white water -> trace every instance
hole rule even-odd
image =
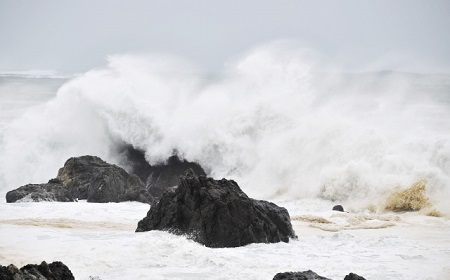
[[[293,225],[299,239],[288,243],[268,244],[254,244],[238,248],[210,249],[181,237],[162,232],[134,233],[138,220],[145,216],[149,206],[140,203],[98,204],[84,203],[34,203],[0,204],[0,264],[13,263],[20,266],[30,263],[39,263],[43,260],[49,262],[59,260],[67,264],[77,279],[88,279],[92,275],[104,280],[123,279],[271,279],[278,272],[312,270],[331,279],[343,279],[346,274],[353,272],[363,276],[367,279],[448,279],[450,275],[450,222],[444,219],[412,214],[398,216],[386,215],[339,213],[332,211],[313,211],[322,207],[329,208],[327,203],[307,199],[300,205],[293,203],[285,204],[293,217],[305,215],[327,218],[342,230],[335,232],[323,231],[312,226],[317,223],[294,220]],[[348,226],[363,216],[371,216],[358,229]],[[372,229],[374,224],[380,224],[390,219],[391,226]],[[276,201],[281,205],[285,203]]]
[[[170,57],[121,55],[110,57],[108,66],[96,69],[72,79],[56,91],[62,80],[21,79],[19,84],[9,78],[0,81],[0,195],[27,183],[42,183],[53,177],[69,157],[90,154],[126,167],[119,150],[124,143],[145,150],[148,162],[163,161],[174,152],[205,167],[213,177],[234,179],[252,197],[275,201],[288,208],[300,240],[285,244],[261,244],[232,249],[208,249],[179,237],[159,232],[134,234],[137,221],[145,216],[147,206],[136,203],[109,204],[101,205],[82,203],[0,204],[0,263],[21,265],[34,262],[61,260],[68,264],[78,279],[87,279],[89,275],[110,279],[149,279],[203,278],[226,279],[270,279],[276,272],[311,269],[324,276],[339,280],[352,271],[371,279],[449,279],[450,250],[449,246],[450,148],[450,76],[442,74],[418,74],[391,72],[346,73],[335,69],[332,73],[317,54],[309,50],[281,48],[275,44],[256,49],[229,66],[220,74],[208,77],[188,64]],[[386,197],[398,187],[404,188],[422,179],[426,180],[430,208],[419,213],[390,214],[383,210]],[[327,210],[339,203],[353,213],[337,214]],[[424,216],[428,210],[438,210],[444,217],[437,218]]]
[[[290,199],[319,196],[341,202],[358,201],[362,210],[370,203],[383,200],[387,193],[398,187],[407,187],[419,179],[427,179],[427,193],[441,212],[450,213],[445,197],[450,196],[450,76],[385,72],[351,73],[337,72],[323,72],[324,64],[312,50],[282,48],[277,45],[269,45],[255,50],[228,67],[224,73],[208,79],[194,68],[173,58],[161,56],[112,56],[106,68],[93,70],[67,83],[58,90],[57,97],[17,118],[6,129],[0,149],[0,168],[3,192],[31,182],[36,183],[44,182],[55,176],[57,171],[69,157],[87,154],[97,155],[110,162],[121,164],[122,158],[116,151],[123,142],[144,150],[150,163],[164,160],[175,151],[187,159],[198,162],[210,171],[212,176],[234,178],[250,195],[262,198],[284,197]]]

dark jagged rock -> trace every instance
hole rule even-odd
[[[123,155],[125,163],[131,167],[131,173],[135,174],[145,183],[151,195],[156,198],[160,198],[165,191],[169,188],[177,185],[180,176],[182,176],[187,169],[193,169],[196,174],[201,175],[206,175],[204,169],[198,164],[194,162],[190,162],[186,160],[182,160],[176,155],[169,157],[166,163],[155,165],[151,165],[146,161],[144,152],[136,149],[131,146],[125,146],[121,154]]]
[[[345,280],[366,280],[365,278],[356,274],[352,273],[351,273],[347,275],[346,275],[344,279]]]
[[[332,209],[332,210],[337,211],[344,212],[344,209],[342,205],[335,205]]]
[[[50,263],[49,266],[50,270],[55,276],[56,279],[66,280],[75,279],[70,270],[64,263],[57,261],[56,262]]]
[[[51,179],[48,183],[44,184],[30,184],[20,187],[17,189],[7,192],[6,197],[6,201],[9,203],[16,202],[20,200],[25,200],[38,202],[39,201],[52,201],[69,202],[74,200],[70,192],[65,188],[60,180],[56,179]]]
[[[80,156],[82,157],[70,158],[59,171],[57,177],[75,198],[82,199],[87,199],[88,202],[98,202],[102,203],[111,202],[136,201],[153,204],[154,200],[145,187],[144,183],[135,175],[130,175],[123,169],[115,165],[107,163],[98,157],[92,156]]]
[[[151,170],[152,166],[149,164],[145,158],[145,154],[142,150],[136,149],[131,145],[125,145],[120,147],[118,153],[122,157],[121,164],[129,167],[129,172],[136,175],[145,183],[152,172]]]
[[[85,199],[89,202],[97,202],[101,203],[129,201],[136,201],[153,204],[155,200],[149,192],[142,181],[135,175],[130,175],[123,169],[115,165],[107,163],[98,157],[92,156],[82,156],[68,159],[62,168],[59,170],[57,178],[51,180],[45,184],[31,184],[23,186],[6,194],[6,198],[7,202],[16,202],[21,200],[38,201],[59,201],[63,202],[74,201],[78,199]]]
[[[29,280],[33,279],[40,280],[73,280],[75,279],[71,271],[66,265],[61,262],[55,262],[48,264],[44,261],[39,265],[33,264],[29,264],[23,267],[19,270],[17,267],[12,264],[6,267],[0,265],[0,280]]]
[[[165,164],[155,165],[151,167],[151,172],[146,182],[150,192],[154,197],[161,197],[164,192],[169,188],[177,185],[179,181],[179,177],[182,176],[187,169],[192,169],[196,174],[206,176],[205,172],[202,167],[198,164],[193,162],[189,162],[185,160],[181,160],[176,156],[171,156]]]
[[[331,279],[321,276],[314,272],[310,270],[306,271],[300,272],[289,272],[279,273],[274,276],[273,280],[331,280]],[[345,276],[344,280],[365,280],[365,278],[353,273],[348,274],[350,275]]]
[[[321,276],[314,272],[310,270],[306,271],[300,272],[289,272],[279,273],[274,276],[273,280],[331,280],[331,279]]]
[[[193,170],[187,170],[185,176],[181,177],[177,188],[165,192],[156,206],[152,207],[145,218],[138,223],[137,232],[156,230],[165,230],[177,234],[184,234],[196,241],[209,247],[235,247],[242,246],[252,243],[261,243],[288,242],[290,238],[296,238],[291,224],[289,215],[286,209],[269,202],[251,199],[242,191],[235,181],[223,179],[218,181],[202,176],[197,176]]]
[[[3,280],[15,279],[14,276],[20,274],[20,270],[15,266],[11,264],[8,266],[4,266],[0,265],[0,279]],[[17,277],[16,278],[17,280]]]

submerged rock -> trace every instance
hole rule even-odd
[[[273,280],[330,280],[332,279],[321,276],[314,272],[310,270],[306,271],[300,272],[289,272],[279,273],[274,276]],[[365,278],[353,273],[348,274],[350,275],[345,276],[344,280],[365,280]]]
[[[310,270],[306,271],[300,272],[289,272],[279,273],[274,276],[273,280],[331,280],[331,279],[321,276],[314,272]]]
[[[4,266],[0,265],[0,280],[27,280],[31,279],[42,280],[73,280],[75,279],[72,273],[68,267],[64,264],[58,261],[48,264],[44,261],[39,265],[33,264],[29,264],[19,269],[14,265]]]
[[[194,240],[209,247],[235,247],[242,246],[252,243],[261,243],[288,242],[290,238],[296,238],[287,210],[272,203],[265,201],[251,199],[242,191],[235,181],[223,179],[218,181],[204,176],[197,176],[193,170],[187,170],[185,176],[181,177],[177,188],[165,192],[156,206],[151,208],[144,219],[139,222],[136,232],[155,230],[165,230],[177,234],[185,234]]]
[[[165,163],[155,165],[151,165],[146,161],[144,152],[134,148],[131,146],[125,146],[123,151],[120,153],[123,155],[125,163],[131,167],[131,173],[136,174],[146,185],[151,195],[158,200],[167,189],[177,185],[179,181],[179,177],[182,176],[187,169],[193,169],[196,174],[201,175],[206,175],[204,169],[197,163],[181,159],[176,155],[170,156]]]
[[[347,275],[346,275],[344,279],[345,280],[366,280],[365,278],[356,274],[352,273],[351,273]]]
[[[332,209],[332,210],[337,211],[344,212],[344,209],[342,205],[335,205]]]
[[[67,188],[74,198],[85,199],[89,202],[98,202],[103,203],[110,202],[137,201],[152,204],[154,199],[145,187],[144,183],[135,175],[130,175],[123,169],[115,165],[107,163],[98,157],[92,156],[82,156],[68,159],[62,168],[59,170],[57,178],[62,181],[63,185]]]
[[[32,201],[36,202],[43,201],[49,201],[70,202],[74,200],[70,192],[65,188],[60,180],[55,179],[51,179],[48,183],[44,184],[30,184],[20,187],[17,189],[7,192],[6,197],[6,201],[9,203],[20,201]]]

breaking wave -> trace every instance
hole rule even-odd
[[[97,155],[110,162],[124,166],[121,146],[130,145],[145,152],[146,159],[151,163],[162,162],[175,153],[188,160],[198,162],[214,177],[234,178],[250,196],[269,199],[275,197],[294,200],[306,197],[319,197],[335,201],[346,201],[350,207],[363,209],[375,201],[381,201],[398,186],[406,187],[423,178],[427,180],[427,198],[441,211],[450,213],[443,198],[450,195],[450,75],[415,74],[383,71],[375,72],[349,73],[323,70],[329,68],[314,50],[286,47],[275,44],[257,48],[226,67],[223,72],[213,75],[205,75],[187,63],[171,57],[156,55],[118,55],[110,57],[106,67],[92,70],[67,82],[59,89],[55,98],[42,105],[32,108],[5,128],[0,149],[1,190],[6,191],[28,183],[44,182],[55,176],[57,171],[69,157],[87,154]]]
[[[430,206],[429,198],[425,195],[426,189],[426,180],[421,180],[413,184],[413,185],[406,189],[397,190],[389,195],[386,201],[385,209],[390,210],[395,212],[408,211],[417,211]]]

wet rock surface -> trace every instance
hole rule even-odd
[[[74,157],[67,160],[63,167],[59,170],[57,178],[51,180],[45,184],[30,184],[11,191],[6,194],[6,198],[7,202],[29,201],[59,201],[64,202],[75,201],[79,199],[84,199],[90,202],[105,203],[110,202],[137,201],[152,204],[156,201],[149,192],[142,181],[135,175],[129,174],[123,169],[115,165],[107,163],[98,157],[86,155],[87,156]]]
[[[309,270],[308,271],[298,272],[287,272],[279,273],[274,276],[273,280],[332,280],[329,278],[327,278],[319,275],[313,271]],[[351,274],[346,275],[344,279],[345,280],[365,280],[365,278],[353,273],[349,273]]]
[[[74,198],[85,199],[89,202],[98,202],[103,203],[110,202],[137,201],[151,204],[155,201],[146,188],[143,182],[135,175],[130,175],[123,169],[115,165],[107,163],[98,157],[92,156],[82,156],[68,159],[64,165],[59,171],[57,177],[69,191]]]
[[[157,199],[159,199],[166,190],[177,185],[179,181],[180,176],[184,175],[185,170],[190,169],[194,170],[195,173],[199,175],[206,175],[204,169],[197,163],[188,161],[184,159],[181,159],[176,155],[169,157],[166,162],[159,164],[151,165],[146,161],[144,152],[136,149],[130,146],[126,146],[121,153],[124,158],[125,164],[130,166],[130,172],[138,176],[145,184],[151,195]]]
[[[335,205],[332,209],[332,210],[337,211],[344,212],[344,209],[342,205]]]
[[[156,230],[163,230],[178,234],[186,235],[196,241],[209,247],[235,247],[242,246],[252,243],[263,243],[288,242],[290,238],[296,237],[291,224],[289,215],[286,209],[269,202],[249,198],[240,188],[236,182],[224,179],[218,180],[197,175],[191,168],[181,177],[177,187],[164,193],[157,205],[151,208],[144,219],[138,223],[137,232]]]
[[[363,277],[353,273],[349,273],[349,274],[345,276],[344,280],[367,280]]]
[[[331,279],[321,276],[314,272],[310,270],[306,271],[300,272],[289,272],[279,273],[274,276],[273,280],[331,280]]]
[[[75,279],[72,273],[68,267],[64,264],[58,261],[48,264],[44,261],[39,265],[33,264],[29,264],[19,269],[15,265],[11,264],[8,266],[4,266],[0,265],[0,279],[3,280],[68,280],[73,280]]]
[[[29,184],[18,188],[12,191],[9,191],[6,195],[6,201],[9,203],[20,201],[32,201],[36,202],[43,201],[49,201],[70,202],[74,200],[69,190],[65,188],[60,180],[56,179],[51,179],[48,183],[44,184]]]
[[[182,176],[187,169],[192,169],[196,174],[201,175],[206,175],[202,167],[196,163],[184,160],[180,160],[177,156],[173,156],[168,159],[167,163],[158,165],[151,166],[151,172],[146,182],[150,192],[155,198],[160,198],[165,191],[169,188],[173,187],[177,185],[179,181],[179,177]]]

